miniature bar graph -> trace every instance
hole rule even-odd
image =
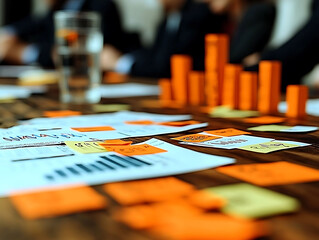
[[[222,96],[222,105],[225,106],[231,107],[233,109],[237,109],[239,106],[239,89],[240,75],[242,71],[242,67],[240,65],[232,64],[227,64],[225,67],[224,80]]]
[[[280,101],[280,97],[281,75],[281,63],[277,61],[261,61],[259,67],[259,85],[258,108],[259,112],[263,114],[278,114],[278,105]]]
[[[229,39],[227,35],[219,34],[207,34],[205,40],[206,55],[205,58],[206,82],[206,91],[207,103],[209,107],[213,107],[217,106],[221,104],[224,75],[224,67],[228,61],[229,47]]]
[[[189,81],[190,105],[195,106],[200,106],[205,104],[205,76],[204,72],[202,72],[192,71],[189,76]]]
[[[173,100],[172,86],[171,81],[170,79],[161,79],[159,80],[160,94],[160,101],[162,105],[166,105],[172,102]]]
[[[306,105],[308,98],[308,88],[307,86],[299,85],[289,85],[287,88],[287,111],[286,116],[290,118],[304,118],[306,115]]]
[[[173,55],[171,58],[171,64],[172,86],[174,98],[174,100],[177,104],[186,105],[187,105],[189,101],[189,93],[188,89],[189,75],[192,69],[192,58],[186,55]]]
[[[239,109],[242,110],[257,110],[257,105],[258,81],[258,77],[257,73],[253,72],[243,72],[240,74],[239,93]]]

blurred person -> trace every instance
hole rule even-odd
[[[231,38],[230,51],[229,59],[230,63],[235,63],[240,64],[250,60],[248,57],[252,54],[263,51],[267,45],[272,33],[276,14],[276,10],[274,5],[271,1],[261,0],[205,0],[213,12],[217,14],[226,14],[228,17],[228,22],[224,32],[229,34]]]
[[[50,10],[44,17],[35,17],[31,16],[24,20],[14,24],[5,27],[0,30],[0,61],[2,60],[10,64],[32,64],[37,63],[45,67],[52,67],[54,66],[52,58],[54,43],[54,21],[53,17],[55,12],[59,10],[80,11],[93,11],[97,12],[101,15],[102,31],[104,38],[104,43],[113,45],[116,47],[125,51],[124,35],[120,21],[120,17],[117,9],[112,0],[46,0],[50,6]]]
[[[261,60],[276,60],[282,62],[282,91],[285,91],[287,85],[294,84],[300,84],[302,77],[313,69],[319,62],[319,30],[319,0],[312,0],[312,12],[310,17],[306,23],[293,36],[280,46],[276,48],[267,50],[260,53],[256,53],[254,54],[247,70],[258,71],[258,62]]]
[[[154,44],[148,48],[143,48],[123,55],[120,51],[110,46],[106,46],[102,52],[101,63],[104,70],[114,70],[121,73],[129,74],[134,76],[159,78],[166,77],[170,77],[170,59],[173,54],[185,54],[189,55],[194,59],[194,70],[204,70],[204,56],[205,52],[204,47],[205,43],[204,38],[207,33],[212,33],[221,32],[222,18],[214,15],[210,12],[206,4],[200,3],[190,0],[159,0],[165,12],[165,18],[160,24],[157,30],[157,35]]]

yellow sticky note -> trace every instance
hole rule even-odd
[[[255,184],[263,186],[268,186],[284,184],[290,184],[304,182],[315,181],[319,181],[319,171],[315,169],[291,163],[281,161],[281,162],[254,164],[237,165],[217,168],[217,171],[239,179]]]
[[[96,210],[105,208],[108,204],[106,199],[101,195],[91,188],[86,186],[80,186],[75,188],[71,188],[54,190],[49,190],[41,192],[29,193],[10,196],[11,201],[18,210],[23,217],[27,219],[31,219],[46,218],[91,210]]]
[[[299,207],[299,204],[297,200],[291,197],[275,192],[255,186],[249,184],[241,183],[242,184],[237,184],[222,186],[215,187],[206,189],[206,191],[210,192],[218,196],[225,198],[228,203],[222,208],[222,212],[232,215],[247,218],[257,218],[266,217],[274,215],[287,213],[296,211]]]
[[[102,142],[88,142],[70,141],[65,141],[65,144],[70,148],[75,151],[83,154],[96,153],[108,152],[108,150],[98,144],[104,143]]]
[[[272,152],[277,151],[294,148],[299,147],[299,145],[292,144],[288,143],[282,143],[277,141],[275,142],[269,142],[258,144],[250,145],[238,148],[239,149],[253,152],[262,153],[268,153]]]
[[[187,142],[203,142],[220,138],[220,137],[215,136],[211,136],[202,134],[189,134],[191,135],[180,136],[182,137],[173,138],[171,139]]]
[[[255,131],[263,131],[280,132],[281,130],[285,130],[293,128],[290,126],[274,125],[261,125],[263,126],[259,126],[246,129],[248,130]]]

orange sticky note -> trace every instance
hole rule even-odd
[[[173,55],[171,58],[171,65],[172,87],[173,91],[174,99],[178,104],[187,105],[189,101],[189,91],[188,86],[189,78],[189,74],[192,69],[192,60],[190,56],[184,55]]]
[[[227,106],[233,109],[238,109],[239,105],[239,88],[240,76],[242,69],[243,68],[239,65],[231,64],[227,64],[226,63],[225,68],[222,98],[222,105]]]
[[[280,97],[281,93],[280,94],[281,78],[281,63],[277,61],[261,61],[259,67],[259,90],[258,109],[260,113],[267,114],[276,114],[278,111],[278,105],[280,101]]]
[[[52,118],[59,117],[76,116],[81,115],[82,113],[77,111],[65,110],[58,110],[56,111],[46,111],[42,114],[46,117]]]
[[[207,133],[214,135],[226,137],[236,136],[248,134],[252,134],[248,132],[247,132],[232,128],[228,128],[226,129],[215,130],[209,131],[204,131]]]
[[[205,191],[196,191],[187,196],[186,200],[191,204],[197,207],[207,210],[220,209],[226,205],[226,200],[209,192]]]
[[[242,110],[257,110],[257,103],[258,81],[258,77],[257,73],[251,72],[242,72],[240,76],[239,93],[239,109]]]
[[[311,168],[287,162],[281,161],[282,162],[267,163],[257,164],[237,165],[226,167],[221,167],[217,169],[217,171],[248,182],[262,186],[267,186],[298,183],[313,181],[319,181],[319,171]]]
[[[201,134],[189,134],[191,135],[180,136],[182,137],[173,138],[171,139],[187,142],[201,142],[217,139],[221,137],[212,136]]]
[[[115,130],[115,129],[109,126],[100,126],[96,127],[88,127],[74,128],[70,128],[72,129],[79,132],[90,132],[105,131],[111,131]]]
[[[286,119],[286,118],[271,116],[261,116],[263,117],[249,118],[242,120],[247,123],[264,124],[268,124],[281,123],[285,121]]]
[[[137,206],[124,207],[114,214],[115,219],[124,223],[135,229],[146,229],[155,228],[164,224],[170,219],[175,217],[182,218],[180,217],[189,218],[201,214],[202,210],[195,207],[182,200],[178,199],[179,200],[166,201],[152,204],[136,205]]]
[[[162,235],[168,239],[185,239],[226,240],[251,240],[266,235],[268,232],[268,228],[265,222],[261,222],[231,217],[223,214],[215,213],[211,213],[207,214],[203,214],[193,215],[192,217],[178,216],[174,216],[159,226],[152,228],[150,232]]]
[[[15,195],[10,196],[11,201],[23,217],[27,219],[31,219],[46,218],[58,216],[80,212],[85,211],[102,209],[107,206],[107,200],[91,188],[86,186],[57,190],[49,190],[41,192],[30,193]]]
[[[189,84],[190,104],[194,106],[198,106],[206,104],[205,103],[205,76],[204,72],[202,72],[192,71],[189,76]]]
[[[307,86],[297,85],[289,85],[287,88],[287,111],[286,116],[290,118],[303,118],[307,115],[306,110],[306,105],[308,98],[308,88]]]
[[[156,124],[152,121],[148,120],[138,120],[134,121],[125,121],[126,124],[135,125],[151,125]]]
[[[123,155],[127,156],[146,155],[151,154],[155,154],[167,152],[167,151],[150,145],[148,144],[138,144],[140,145],[136,145],[118,146],[103,146],[106,150],[116,152]]]
[[[183,121],[169,122],[165,122],[157,123],[160,125],[171,126],[176,127],[180,127],[190,125],[199,124],[200,122],[192,120],[188,121]]]
[[[106,140],[102,143],[99,143],[99,145],[104,147],[113,146],[122,146],[131,145],[132,143],[132,141],[124,141],[119,139],[115,139],[113,140]]]
[[[118,202],[123,205],[129,205],[145,203],[150,202],[157,202],[172,199],[179,197],[188,195],[190,192],[194,191],[194,187],[192,185],[173,177],[168,177],[164,178],[160,178],[144,180],[124,182],[112,183],[104,185],[104,190],[114,198]]]

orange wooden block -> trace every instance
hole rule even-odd
[[[179,104],[187,105],[189,101],[189,88],[188,90],[189,74],[192,69],[192,58],[186,55],[173,55],[171,58],[171,67],[172,85],[174,100]]]
[[[238,109],[239,105],[239,88],[240,76],[242,69],[243,68],[239,65],[232,64],[229,64],[225,65],[225,70],[223,88],[222,101],[222,105],[230,107],[233,109]]]
[[[258,98],[257,100],[258,92],[258,77],[257,73],[251,72],[243,72],[240,74],[239,93],[239,109],[242,110],[257,110],[257,104]]]
[[[171,80],[169,79],[161,79],[159,80],[160,94],[160,98],[159,96],[162,105],[164,105],[168,103],[173,101],[173,96]]]
[[[282,161],[280,162],[253,164],[237,165],[217,168],[217,171],[231,176],[248,182],[262,186],[267,186],[298,183],[314,181],[319,181],[319,171],[315,169],[287,162]]]
[[[112,127],[108,126],[100,126],[96,127],[88,127],[74,128],[70,128],[72,129],[79,132],[90,132],[105,131],[112,131],[116,130]]]
[[[196,72],[194,71],[190,73],[189,78],[189,82],[190,104],[194,106],[198,106],[206,104],[205,103],[205,76],[204,72]]]
[[[306,105],[308,98],[308,88],[307,86],[297,85],[289,85],[287,88],[287,111],[286,116],[290,118],[304,118],[306,115]]]
[[[207,82],[206,88],[207,100],[209,106],[212,107],[218,106],[221,102],[222,98],[222,94],[224,75],[224,69],[225,65],[228,61],[229,49],[229,39],[227,35],[219,34],[207,34],[205,40],[206,55],[205,58],[206,82]]]
[[[274,114],[278,113],[278,105],[280,101],[280,97],[281,93],[280,94],[281,78],[281,63],[277,61],[261,61],[259,67],[259,81],[260,85],[259,86],[258,107],[258,111],[264,114]]]
[[[18,210],[23,217],[27,219],[33,219],[53,217],[85,211],[102,209],[107,206],[107,200],[91,188],[86,186],[80,186],[80,187],[57,190],[46,190],[48,191],[30,193],[15,195],[10,196],[11,201]]]
[[[194,187],[192,185],[173,177],[165,177],[167,178],[162,178],[143,180],[125,182],[113,183],[108,184],[104,185],[104,190],[114,198],[118,202],[123,205],[131,205],[144,203],[151,202],[157,202],[164,201],[177,198],[183,196],[185,196],[194,191]]]

